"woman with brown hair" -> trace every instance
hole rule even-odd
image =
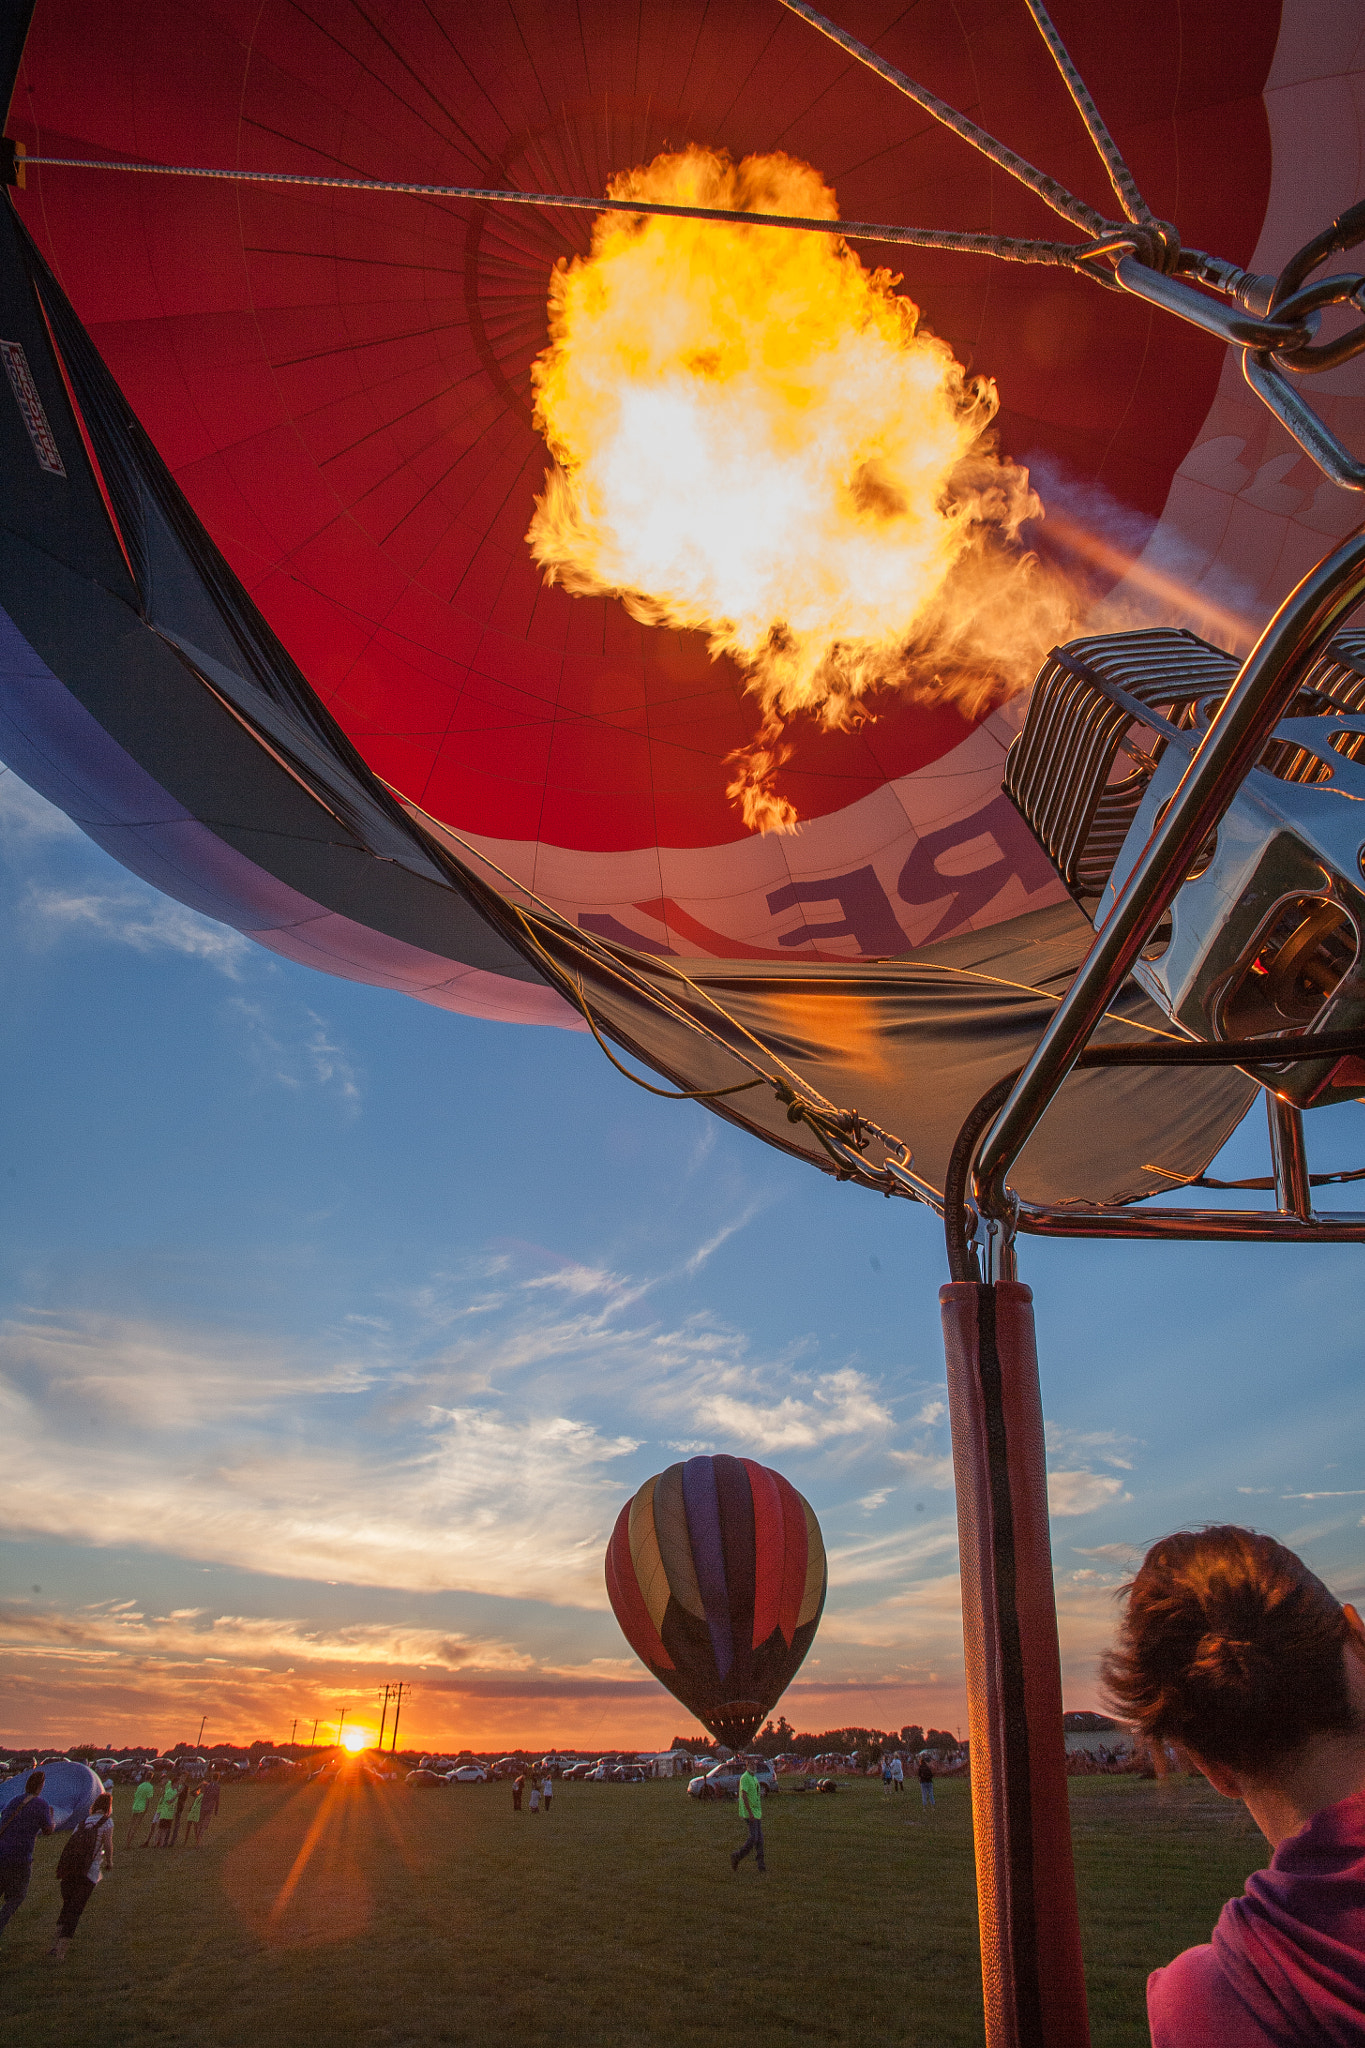
[[[1189,1949],[1147,1981],[1152,2048],[1308,2048],[1358,2048],[1365,2039],[1365,1629],[1354,1607],[1341,1605],[1299,1558],[1271,1538],[1235,1526],[1174,1534],[1151,1548],[1130,1587],[1117,1645],[1103,1667],[1114,1702],[1153,1744],[1178,1743],[1217,1791],[1242,1800],[1275,1851],[1268,1868],[1249,1877],[1243,1895],[1225,1905],[1209,1944]]]

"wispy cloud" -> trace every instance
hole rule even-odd
[[[11,852],[23,846],[51,840],[80,840],[83,836],[72,820],[30,788],[8,767],[0,763],[0,837]]]
[[[1093,1460],[1119,1470],[1130,1472],[1133,1468],[1132,1451],[1136,1445],[1136,1439],[1110,1431],[1079,1431],[1062,1427],[1050,1421],[1045,1425],[1049,1458]]]
[[[755,1201],[749,1204],[740,1215],[722,1226],[698,1247],[684,1263],[684,1270],[690,1277],[699,1272],[715,1252],[729,1239],[745,1228],[760,1212],[763,1204]]]
[[[169,952],[199,959],[233,980],[240,978],[251,944],[242,934],[147,888],[73,890],[33,884],[21,904],[24,921],[35,941],[50,944],[68,936],[81,935],[130,947],[143,954]]]
[[[359,1107],[361,1089],[356,1067],[323,1018],[310,1007],[261,998],[233,997],[227,1007],[239,1024],[247,1057],[263,1082],[297,1091],[314,1087],[332,1092],[349,1112]]]
[[[1075,1517],[1093,1512],[1101,1507],[1131,1498],[1118,1478],[1083,1470],[1055,1470],[1048,1473],[1048,1497],[1050,1513],[1056,1518]]]

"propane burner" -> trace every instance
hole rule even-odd
[[[1221,821],[1192,862],[1185,882],[1144,948],[1133,975],[1169,1017],[1193,1038],[1234,1043],[1245,1038],[1365,1027],[1363,848],[1365,817],[1365,633],[1340,635],[1316,664]],[[1054,651],[1037,678],[1025,726],[1008,757],[1003,785],[1073,897],[1099,927],[1155,829],[1239,666],[1237,659],[1186,631],[1158,630],[1083,639]],[[1358,1059],[1324,1059],[1248,1069],[1280,1095],[1304,1107],[1360,1096],[1365,1068]]]

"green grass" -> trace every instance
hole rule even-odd
[[[116,1867],[93,1897],[64,1965],[45,1962],[57,1906],[56,1843],[41,1844],[29,1899],[0,1942],[4,2041],[29,2048],[186,2042],[201,2048],[370,2048],[370,2044],[508,2044],[508,2048],[774,2047],[795,2041],[953,2048],[982,2040],[968,1787],[941,1781],[936,1812],[923,1818],[914,1792],[892,1801],[875,1784],[852,1781],[834,1799],[780,1795],[764,1815],[770,1874],[760,1879],[750,1860],[732,1877],[726,1852],[743,1834],[732,1806],[696,1806],[678,1784],[561,1786],[550,1816],[513,1815],[506,1785],[441,1790],[232,1787],[202,1849],[122,1850],[131,1793],[118,1793]],[[1096,2048],[1146,2044],[1142,1991],[1147,1970],[1207,1934],[1222,1903],[1265,1858],[1265,1844],[1241,1812],[1193,1781],[1073,1780],[1073,1809]]]

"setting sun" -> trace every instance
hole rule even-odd
[[[361,1728],[347,1728],[342,1737],[341,1744],[347,1751],[355,1754],[371,1745],[371,1736]]]

